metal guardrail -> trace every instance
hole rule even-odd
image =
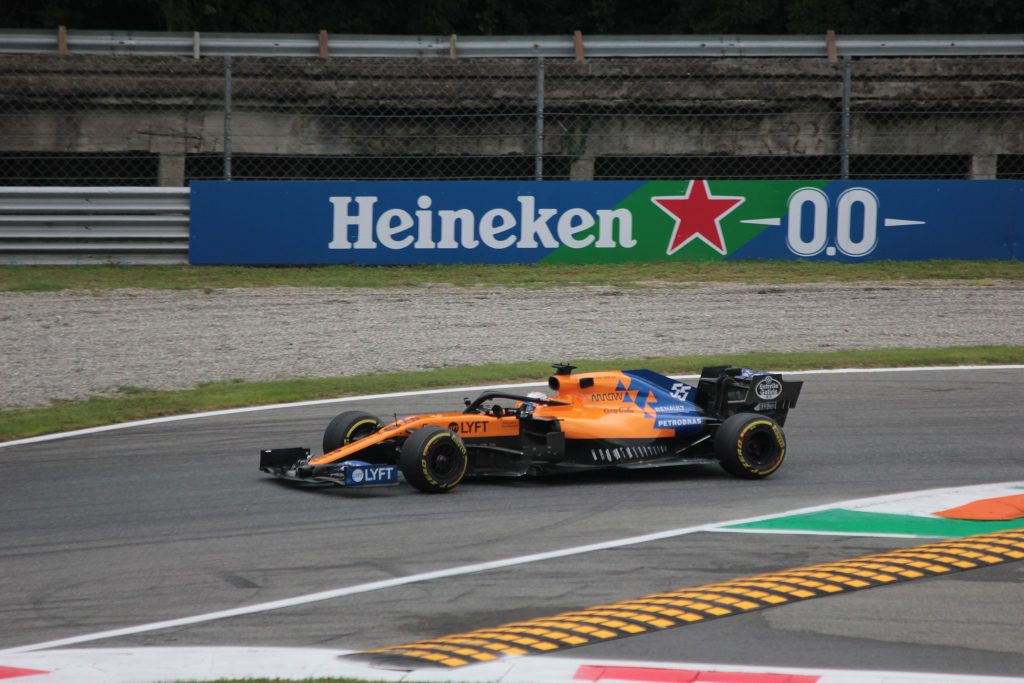
[[[149,263],[182,264],[188,261],[189,209],[189,188],[93,187],[0,187],[0,263],[11,264],[122,263],[126,264]]]
[[[584,57],[827,57],[832,47],[838,57],[1024,55],[1024,34],[990,35],[878,35],[836,36],[831,46],[828,35],[790,36],[580,36],[394,36],[303,34],[188,33],[69,30],[0,29],[0,53],[47,53],[137,55],[353,57]]]

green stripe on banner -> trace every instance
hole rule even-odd
[[[723,528],[806,531],[848,533],[904,534],[926,536],[960,537],[989,532],[1024,528],[1024,519],[1001,521],[974,521],[859,511],[842,509],[832,509],[816,512],[775,518],[753,522],[731,525]]]

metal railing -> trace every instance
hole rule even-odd
[[[187,263],[189,220],[189,189],[183,188],[92,187],[86,188],[49,187],[0,187],[0,264],[120,263]]]
[[[841,35],[765,36],[753,35],[721,36],[585,36],[580,35],[502,36],[396,36],[309,34],[236,34],[65,30],[61,27],[53,30],[0,29],[0,52],[120,55],[173,55],[198,57],[247,56],[298,57],[434,57],[461,58],[528,57],[577,58],[644,57],[827,57],[832,50],[837,56],[862,57],[1024,55],[1024,35]]]

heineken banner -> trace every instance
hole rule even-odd
[[[441,263],[594,263],[742,259],[804,259],[830,261],[1021,258],[1017,246],[1024,234],[1024,181],[923,181],[697,180],[641,181],[488,181],[332,182],[272,181],[194,182],[191,187],[190,261],[194,264],[360,264],[373,265]]]

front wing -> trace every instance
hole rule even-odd
[[[309,448],[281,448],[261,450],[259,470],[282,479],[298,483],[322,485],[327,484],[349,487],[386,486],[399,484],[398,468],[396,465],[370,463],[363,461],[351,460],[323,465],[312,465],[308,463],[310,452]]]

